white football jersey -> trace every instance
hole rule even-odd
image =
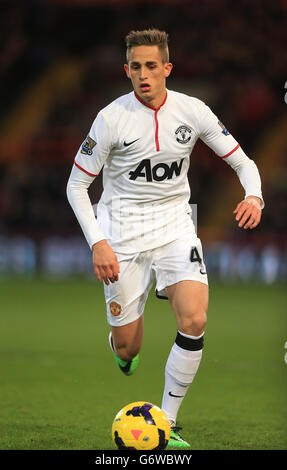
[[[189,207],[190,189],[187,175],[192,150],[198,138],[207,144],[218,156],[225,158],[231,155],[239,148],[239,144],[229,133],[209,107],[200,100],[175,91],[167,90],[166,98],[160,107],[155,109],[142,102],[134,92],[121,96],[99,112],[86,139],[76,155],[74,162],[77,167],[92,177],[96,177],[103,167],[103,192],[97,208],[97,218],[100,228],[110,244],[117,252],[128,253],[141,251],[158,247],[194,230]]]

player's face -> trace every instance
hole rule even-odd
[[[166,92],[165,87],[166,78],[169,76],[172,69],[172,63],[163,63],[161,55],[158,46],[154,45],[155,46],[137,46],[130,49],[129,63],[124,66],[127,76],[127,77],[131,79],[134,90],[139,97],[146,103],[155,108],[161,105],[164,100]]]

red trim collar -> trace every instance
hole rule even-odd
[[[166,93],[165,97],[161,105],[157,108],[151,106],[147,104],[137,95],[135,91],[134,90],[134,94],[138,101],[145,106],[155,111],[157,111],[165,104],[167,97],[167,90]]]

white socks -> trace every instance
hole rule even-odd
[[[165,385],[162,403],[162,408],[165,413],[172,424],[176,424],[176,419],[179,408],[187,391],[189,386],[192,382],[197,371],[202,357],[203,339],[203,333],[198,337],[187,335],[179,331],[178,331],[175,342],[171,350],[166,364],[165,373]]]

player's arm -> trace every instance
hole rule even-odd
[[[236,172],[239,179],[245,191],[245,199],[239,202],[234,210],[235,220],[237,221],[240,228],[248,229],[254,229],[260,223],[262,211],[264,204],[261,189],[261,180],[258,169],[254,161],[248,158],[240,147],[238,150],[228,157],[224,159]]]
[[[67,185],[67,198],[72,208],[81,227],[87,241],[92,251],[93,257],[94,272],[99,282],[103,280],[107,286],[109,281],[114,282],[118,280],[119,266],[117,258],[114,252],[106,240],[100,228],[94,213],[92,205],[88,193],[88,188],[95,178],[86,174],[74,164]]]
[[[235,218],[239,227],[254,229],[259,224],[264,203],[261,190],[261,180],[258,169],[254,161],[247,156],[234,138],[227,130],[223,124],[219,121],[217,116],[205,105],[200,125],[200,138],[223,160],[231,166],[236,173],[245,191],[245,199],[238,203],[234,211]]]
[[[67,186],[67,198],[74,212],[92,252],[94,269],[98,281],[104,280],[107,285],[118,280],[119,268],[117,257],[105,238],[96,219],[88,192],[89,187],[99,173],[105,161],[109,154],[112,143],[112,139],[110,127],[102,114],[99,114],[94,122],[89,134],[77,153]]]

